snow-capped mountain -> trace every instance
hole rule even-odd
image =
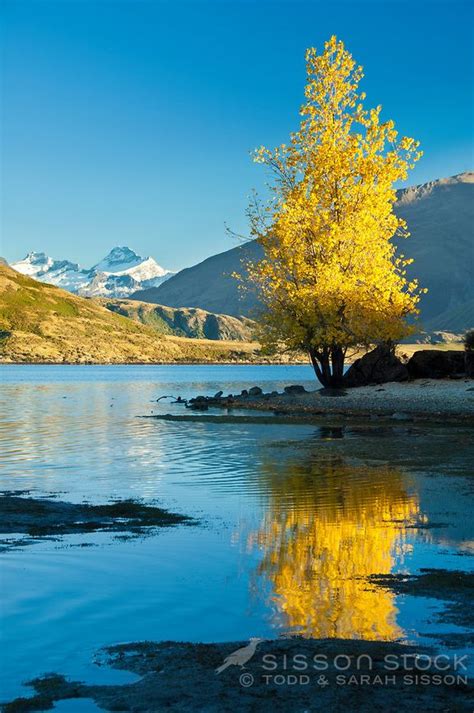
[[[76,293],[90,281],[89,271],[80,269],[79,265],[66,260],[55,260],[43,253],[30,252],[24,259],[10,265],[17,271],[41,281],[49,283],[70,291]]]
[[[30,252],[25,258],[11,265],[17,271],[46,283],[55,285],[82,296],[125,297],[140,289],[157,286],[173,275],[171,271],[164,269],[151,257],[143,258],[127,247],[114,247],[108,255],[90,269],[83,269],[78,264],[65,260],[55,260],[43,253]]]
[[[111,250],[109,254],[92,268],[96,273],[100,272],[109,275],[131,275],[137,282],[142,282],[150,280],[170,274],[170,271],[164,269],[151,257],[142,258],[133,251],[126,247],[116,247]]]
[[[33,277],[35,277],[49,270],[55,261],[44,253],[29,252],[24,259],[13,264],[14,269],[23,274]]]

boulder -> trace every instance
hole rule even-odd
[[[284,391],[286,394],[293,395],[302,394],[307,393],[305,387],[301,385],[292,385],[284,387]]]
[[[197,400],[190,403],[189,408],[193,409],[194,410],[208,410],[209,406],[207,401],[197,401]]]
[[[263,392],[261,388],[257,386],[255,386],[250,388],[248,393],[249,393],[250,396],[258,396],[262,395]]]
[[[248,390],[244,389],[241,392],[241,396],[243,397],[247,397],[249,394]]]
[[[465,373],[466,368],[464,352],[452,350],[422,350],[414,353],[407,363],[407,367],[410,377],[414,379],[421,378],[427,378],[436,379],[449,377]]]
[[[214,395],[214,399],[220,399],[223,395],[223,391],[219,391]]]
[[[343,377],[343,387],[353,387],[397,381],[406,381],[410,377],[407,368],[395,354],[394,349],[385,345],[380,345],[354,362]]]

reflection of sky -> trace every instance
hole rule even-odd
[[[337,462],[335,469],[320,461],[320,438],[314,426],[276,426],[169,423],[137,418],[141,415],[183,409],[155,399],[164,394],[235,392],[254,383],[270,390],[311,378],[311,371],[303,367],[11,367],[1,369],[3,399],[0,408],[1,489],[32,488],[34,493],[60,492],[62,499],[104,501],[112,497],[141,497],[158,500],[163,506],[192,515],[203,521],[200,527],[175,527],[143,540],[115,541],[103,534],[64,538],[61,542],[43,542],[3,555],[2,593],[4,602],[3,649],[10,652],[4,668],[9,687],[4,697],[18,693],[19,682],[46,671],[57,670],[92,681],[109,674],[88,664],[95,650],[106,644],[143,638],[211,641],[240,640],[253,635],[272,636],[291,627],[281,607],[285,592],[296,606],[303,604],[305,621],[313,610],[315,622],[328,604],[347,603],[339,612],[339,634],[369,636],[375,620],[363,612],[376,604],[386,617],[381,632],[416,640],[418,633],[446,629],[429,621],[440,604],[421,599],[373,593],[365,603],[362,585],[348,584],[345,569],[362,576],[373,571],[417,571],[421,567],[467,568],[471,559],[457,555],[469,535],[470,510],[466,479],[460,474],[408,473],[390,467],[358,470]],[[404,527],[420,517],[444,526],[420,531]],[[303,585],[304,597],[291,599],[295,581]],[[83,542],[104,545],[97,547],[68,547]],[[313,588],[325,581],[324,592]]]

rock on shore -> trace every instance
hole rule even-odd
[[[399,420],[409,417],[417,417],[429,419],[441,419],[445,418],[467,420],[474,419],[474,385],[473,380],[462,378],[457,380],[436,380],[428,379],[404,382],[394,382],[335,391],[324,389],[312,391],[302,391],[300,387],[286,387],[283,393],[273,392],[265,393],[259,388],[244,389],[240,395],[231,395],[218,397],[199,397],[199,400],[189,402],[191,407],[206,411],[210,408],[241,409],[275,412],[282,414],[299,414],[312,415],[339,414],[351,416],[384,416]]]

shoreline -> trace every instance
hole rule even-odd
[[[147,365],[169,366],[174,365],[199,366],[204,365],[214,366],[223,365],[227,366],[238,365],[269,366],[308,366],[312,367],[308,358],[298,358],[295,354],[294,358],[278,358],[266,357],[244,358],[242,351],[238,351],[239,356],[234,358],[212,359],[195,359],[155,360],[112,361],[87,359],[83,361],[75,360],[76,361],[45,359],[24,360],[5,359],[0,357],[0,365],[26,365],[30,366],[39,365],[73,365],[84,366],[88,365],[101,366],[114,366],[123,365],[132,366],[136,365],[140,366]],[[431,344],[419,343],[399,344],[397,350],[406,357],[410,356],[416,351],[436,350],[441,351],[464,351],[463,343],[458,342],[453,343]],[[347,367],[351,365],[366,352],[362,351],[356,353],[345,362]],[[213,346],[224,346],[230,342],[214,340]],[[238,345],[249,345],[245,342],[235,342],[231,344]],[[197,343],[204,340],[195,339]],[[252,351],[247,351],[247,354],[252,354]],[[312,375],[316,378],[312,369]]]
[[[107,646],[96,653],[95,664],[135,674],[136,680],[129,683],[101,684],[68,679],[60,673],[50,673],[27,682],[33,694],[0,704],[4,713],[54,709],[57,702],[69,699],[77,701],[91,699],[103,710],[140,711],[147,713],[168,710],[184,713],[190,710],[229,713],[237,710],[267,713],[285,713],[289,710],[321,710],[342,711],[353,710],[354,700],[364,709],[409,712],[415,708],[433,711],[467,710],[473,695],[473,683],[468,674],[457,669],[453,657],[444,656],[442,668],[436,665],[436,648],[429,646],[418,646],[400,642],[354,639],[316,639],[295,636],[276,639],[253,638],[249,640],[202,643],[179,641],[140,641]]]
[[[445,380],[421,379],[408,382],[390,382],[378,385],[350,388],[336,392],[332,392],[324,389],[295,394],[264,394],[253,396],[243,395],[215,398],[209,397],[194,408],[205,410],[210,407],[218,409],[272,412],[276,421],[280,415],[289,418],[313,420],[318,417],[335,416],[375,419],[384,418],[399,422],[415,420],[474,422],[474,379]],[[177,416],[175,420],[188,420]]]
[[[103,362],[87,361],[83,362],[51,361],[0,361],[0,366],[241,366],[311,366],[308,361],[254,361],[250,360],[228,361],[158,361],[154,362],[144,361],[122,362]]]

